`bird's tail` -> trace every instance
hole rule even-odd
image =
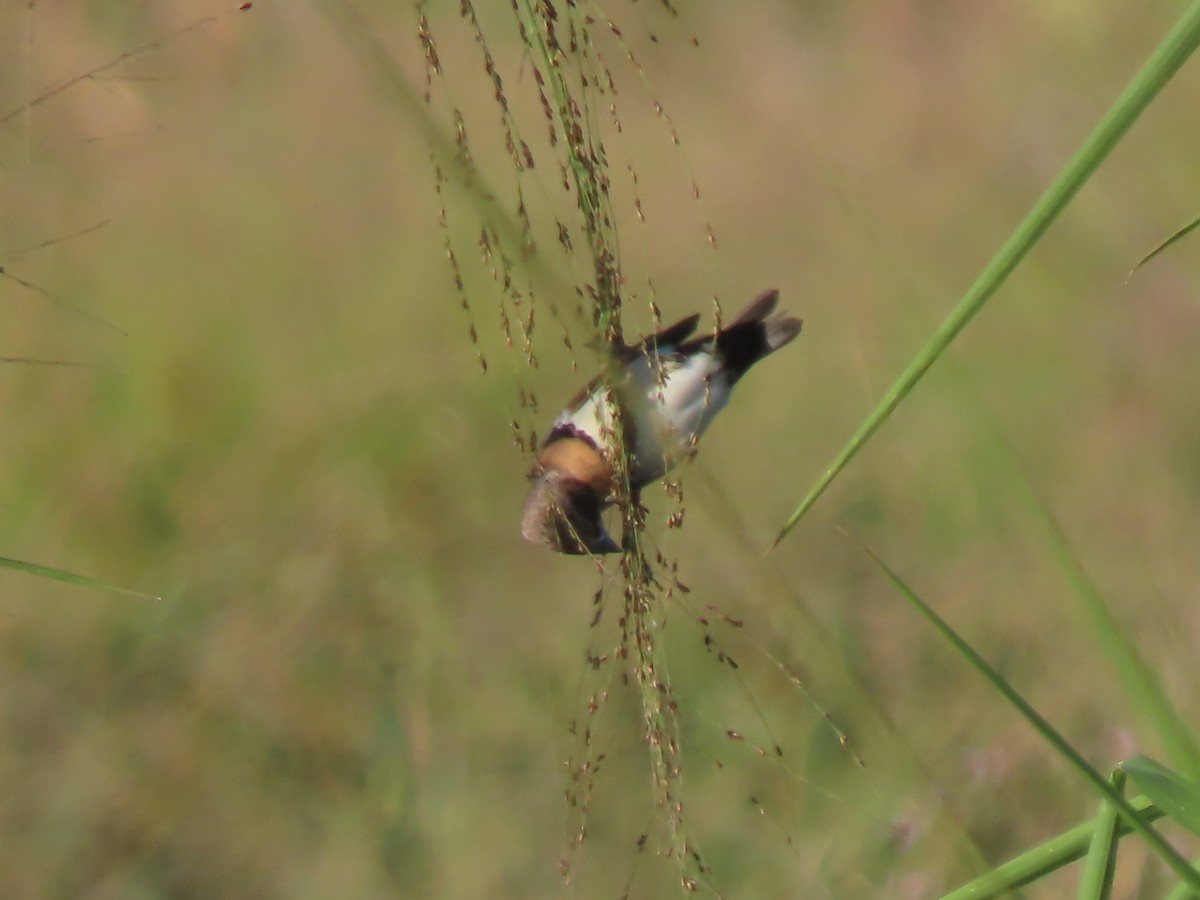
[[[799,334],[802,324],[801,320],[783,312],[772,315],[778,303],[779,293],[778,289],[769,289],[757,295],[730,325],[727,330],[750,323],[760,323],[767,350],[763,355],[778,349],[791,341]]]
[[[782,311],[775,312],[779,297],[778,290],[771,289],[763,292],[754,299],[733,322],[718,334],[717,343],[731,374],[735,380],[757,361],[792,341],[801,331],[802,321]]]
[[[802,327],[802,320],[782,312],[763,320],[762,325],[764,340],[767,349],[764,355],[779,349],[797,337]]]

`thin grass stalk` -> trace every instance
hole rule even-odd
[[[1156,829],[1140,817],[1128,800],[1098,771],[962,637],[926,603],[922,600],[908,584],[877,555],[862,543],[858,542],[863,551],[872,559],[893,585],[975,669],[987,679],[994,689],[1007,699],[1048,743],[1104,798],[1113,804],[1130,824],[1146,841],[1154,852],[1187,884],[1200,891],[1200,872],[1193,868]]]
[[[1126,694],[1161,739],[1173,763],[1193,779],[1200,770],[1200,746],[1194,726],[1180,714],[1168,695],[1154,667],[1148,663],[1112,611],[1112,605],[1084,567],[1055,516],[1027,473],[1016,452],[992,420],[985,423],[997,447],[996,461],[1017,493],[1042,526],[1051,552],[1086,616],[1097,644],[1116,670]],[[970,399],[979,408],[977,399]]]
[[[1095,827],[1085,862],[1077,896],[1081,900],[1107,900],[1111,894],[1118,847],[1120,818],[1117,807],[1105,799],[1094,823]],[[1110,776],[1114,789],[1123,793],[1126,780],[1125,773],[1117,768]]]
[[[1169,697],[1158,675],[1142,656],[1114,615],[1100,590],[1084,568],[1065,537],[1060,526],[1043,504],[1038,502],[1054,555],[1091,623],[1093,633],[1102,650],[1117,671],[1127,693],[1158,733],[1173,763],[1194,779],[1200,771],[1200,748],[1197,744],[1195,731],[1181,716]]]
[[[942,900],[982,900],[1007,894],[1027,884],[1032,883],[1083,857],[1089,848],[1098,827],[1098,819],[1093,819],[1060,834],[1026,851],[975,879],[943,895]],[[1137,796],[1129,802],[1146,821],[1153,822],[1164,815],[1146,796]],[[1119,817],[1116,826],[1116,836],[1121,837],[1131,833],[1133,827]]]

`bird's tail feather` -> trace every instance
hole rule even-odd
[[[800,333],[802,326],[802,320],[782,312],[762,320],[764,340],[767,349],[763,355],[777,350],[791,341]]]
[[[768,289],[756,296],[728,327],[731,328],[749,322],[763,321],[776,307],[779,297],[779,291],[775,289]]]

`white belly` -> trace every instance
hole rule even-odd
[[[621,401],[631,418],[633,435],[625,435],[629,448],[629,475],[634,487],[642,486],[659,478],[694,451],[697,440],[728,400],[729,386],[720,361],[708,352],[699,352],[686,357],[666,356],[660,363],[642,357],[627,366],[619,389]],[[614,445],[613,415],[607,389],[601,385],[577,409],[564,412],[555,425],[569,424],[586,434],[609,453]]]

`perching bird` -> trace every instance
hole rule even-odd
[[[614,429],[610,390],[616,392],[625,415],[620,433],[624,442],[630,491],[636,496],[642,487],[658,479],[695,450],[696,441],[727,402],[731,388],[753,364],[793,340],[801,330],[801,321],[782,312],[773,315],[780,293],[769,289],[754,299],[735,321],[718,332],[689,340],[701,317],[697,313],[633,346],[620,348],[615,363],[620,382],[609,386],[602,375],[584,388],[555,422],[538,455],[524,508],[522,534],[527,540],[567,554],[608,554],[622,550],[604,528],[601,512],[621,495],[611,448]]]

